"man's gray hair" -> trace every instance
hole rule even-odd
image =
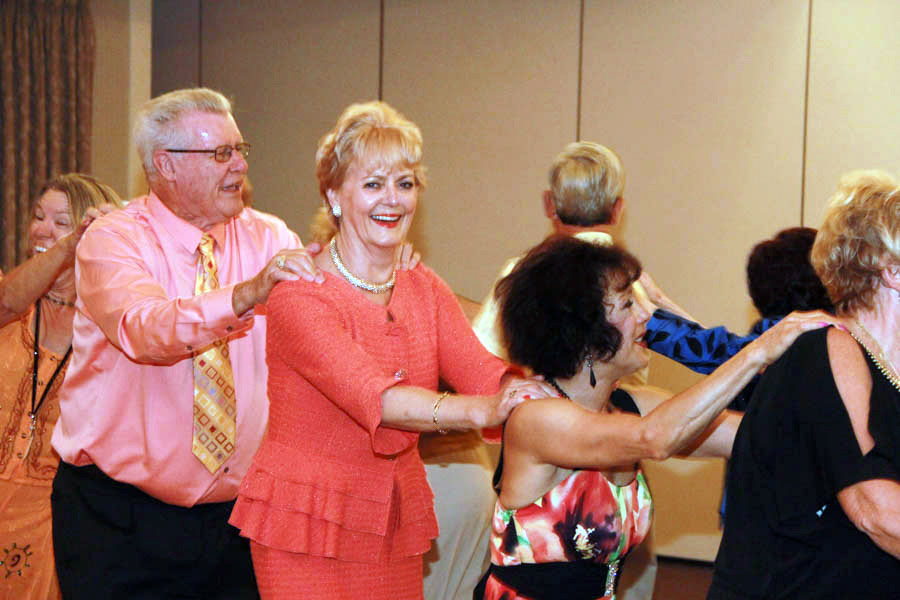
[[[194,112],[204,112],[222,114],[231,114],[231,102],[222,93],[206,88],[192,88],[172,91],[149,100],[138,113],[133,133],[137,149],[148,179],[157,174],[153,162],[153,153],[160,148],[181,148],[192,141],[189,136],[177,123],[183,115]]]

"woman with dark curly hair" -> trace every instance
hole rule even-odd
[[[499,494],[492,523],[491,566],[474,596],[491,600],[614,598],[619,564],[631,548],[642,541],[651,524],[651,497],[637,462],[645,458],[662,459],[677,453],[729,456],[739,416],[722,412],[734,392],[779,355],[801,332],[821,326],[829,318],[824,314],[790,315],[700,383],[674,397],[656,388],[618,388],[619,379],[646,365],[650,354],[642,342],[649,313],[632,299],[632,286],[642,270],[639,261],[620,247],[596,245],[570,237],[554,236],[535,247],[497,287],[502,326],[510,358],[543,376],[557,391],[558,397],[529,400],[514,410],[505,426],[502,460],[495,479]]]

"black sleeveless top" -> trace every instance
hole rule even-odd
[[[708,596],[709,600],[851,598],[856,600],[900,598],[900,562],[879,548],[845,516],[835,496],[840,490],[858,482],[876,478],[898,479],[900,463],[897,443],[900,432],[900,394],[868,359],[873,385],[870,400],[869,429],[875,440],[874,450],[863,456],[856,440],[849,417],[832,376],[826,345],[827,328],[803,334],[780,359],[766,370],[750,402],[735,439],[728,477],[728,498],[723,535]]]

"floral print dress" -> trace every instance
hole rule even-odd
[[[532,504],[510,511],[497,502],[494,510],[490,548],[492,567],[486,579],[483,596],[485,600],[541,600],[552,597],[583,598],[615,600],[615,587],[619,564],[631,548],[642,542],[650,528],[652,513],[652,500],[643,474],[639,469],[632,483],[622,486],[613,485],[600,471],[578,469]],[[536,595],[533,589],[527,594],[513,582],[524,574],[554,588]],[[510,572],[517,573],[511,578],[505,575]]]

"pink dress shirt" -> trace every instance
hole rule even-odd
[[[241,214],[209,231],[214,238],[220,290],[193,297],[198,258],[197,246],[204,232],[177,217],[153,193],[131,201],[127,207],[95,222],[80,240],[76,259],[77,311],[73,326],[73,356],[59,397],[60,417],[51,442],[63,461],[78,466],[94,464],[114,480],[130,484],[167,503],[184,506],[233,500],[264,435],[268,414],[264,316],[250,312],[238,318],[232,310],[232,287],[256,275],[278,250],[302,246],[298,237],[278,218],[247,208]],[[228,336],[237,397],[237,437],[235,454],[212,476],[191,452],[193,395],[192,351]]]

